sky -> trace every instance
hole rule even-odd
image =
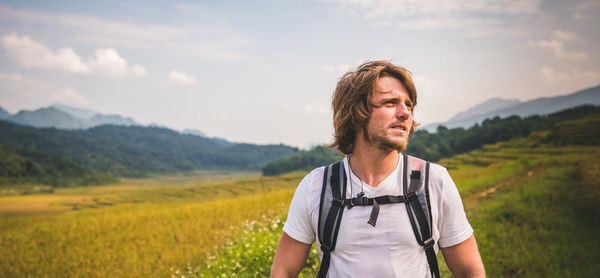
[[[286,144],[303,148],[332,141],[331,96],[339,77],[366,61],[386,59],[411,71],[419,95],[414,119],[424,125],[447,120],[457,113],[494,97],[525,100],[568,94],[600,84],[600,1],[482,0],[438,1],[416,0],[299,0],[286,1],[0,1],[0,106],[13,114],[21,110],[32,110],[58,103],[129,117],[142,124],[156,124],[177,130],[194,129],[232,141],[265,144]]]

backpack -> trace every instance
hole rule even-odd
[[[380,205],[399,203],[405,203],[410,222],[417,242],[424,247],[432,277],[440,278],[436,254],[434,248],[435,242],[432,237],[432,220],[429,193],[429,162],[403,154],[402,184],[404,195],[394,196],[388,195],[368,198],[360,194],[356,197],[349,199],[345,199],[347,178],[343,160],[334,163],[326,167],[324,171],[323,182],[320,199],[319,211],[318,236],[323,254],[319,271],[317,277],[325,278],[330,265],[331,254],[335,249],[340,224],[345,208],[350,209],[354,206],[373,206],[368,223],[375,227]],[[411,169],[409,185],[407,181],[407,169]],[[425,182],[420,182],[422,177]],[[421,175],[424,167],[424,175]]]

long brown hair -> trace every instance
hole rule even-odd
[[[404,85],[413,104],[413,110],[417,103],[417,95],[415,87],[409,71],[402,67],[393,65],[390,61],[371,61],[361,64],[356,70],[345,73],[338,82],[332,98],[333,118],[334,128],[335,132],[334,137],[334,142],[328,147],[335,147],[341,153],[345,155],[352,154],[356,137],[357,131],[366,127],[370,117],[371,110],[373,105],[371,101],[374,91],[375,84],[380,77],[389,76],[396,78]],[[412,134],[418,123],[414,122],[412,126],[409,134]]]

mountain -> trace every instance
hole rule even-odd
[[[217,137],[209,137],[203,132],[199,130],[195,129],[185,129],[180,133],[185,134],[186,134],[198,136],[210,139],[216,142],[225,146],[230,146],[235,144],[225,139]]]
[[[189,134],[203,137],[207,137],[207,135],[203,132],[199,130],[193,129],[185,129],[181,132],[184,134]]]
[[[71,115],[76,118],[83,120],[88,120],[95,116],[95,115],[99,114],[98,112],[93,110],[75,107],[63,104],[60,104],[56,103],[58,104],[54,104],[50,107],[52,107],[67,113]]]
[[[284,145],[224,144],[215,140],[193,135],[180,134],[179,132],[164,128],[132,126],[104,125],[88,129],[66,130],[51,128],[36,128],[18,125],[0,120],[0,153],[3,147],[8,152],[20,157],[18,161],[36,161],[31,156],[44,157],[44,161],[68,161],[69,169],[75,169],[70,162],[92,173],[102,173],[118,176],[139,177],[154,173],[162,173],[186,171],[197,169],[224,169],[259,170],[269,162],[289,155],[298,149]],[[15,171],[8,170],[4,172],[18,172],[27,167],[15,162],[11,157],[0,155],[0,168],[4,162],[16,166]],[[56,171],[45,169],[55,164],[47,162],[31,173],[48,173]],[[69,176],[60,172],[56,175]]]
[[[540,98],[491,111],[485,112],[473,115],[464,117],[462,115],[469,115],[471,111],[477,111],[476,107],[481,107],[483,104],[478,105],[466,111],[458,114],[448,121],[441,123],[430,124],[420,128],[431,132],[436,130],[438,126],[442,125],[450,128],[457,127],[461,127],[465,128],[470,127],[477,123],[481,123],[485,119],[490,119],[497,116],[502,117],[507,117],[513,115],[524,117],[532,115],[545,115],[565,109],[581,105],[589,104],[594,105],[600,105],[600,85],[570,94],[553,97],[544,98]],[[461,113],[461,117],[456,117],[460,115]]]
[[[107,124],[120,125],[141,125],[130,118],[114,114],[108,115],[102,114],[92,110],[74,107],[62,104],[55,104],[49,107],[37,109],[33,111],[21,110],[17,114],[11,115],[0,107],[0,119],[6,120],[21,125],[25,125],[35,127],[52,127],[60,129],[84,129]]]
[[[141,125],[129,117],[125,117],[115,114],[106,115],[93,110],[75,107],[67,105],[61,104],[55,104],[50,106],[67,113],[76,118],[82,121],[86,128],[93,127],[101,125],[109,124],[120,125]]]
[[[483,114],[491,112],[497,110],[505,108],[519,104],[522,101],[515,99],[510,99],[492,98],[465,111],[457,113],[456,115],[452,117],[449,121],[456,121]]]
[[[11,117],[12,116],[9,112],[5,110],[1,107],[0,108],[0,120],[3,120]]]
[[[76,118],[67,113],[52,107],[42,108],[32,111],[22,110],[16,114],[7,119],[11,122],[21,125],[25,125],[35,127],[52,127],[62,129],[78,129],[87,127],[83,121]]]
[[[90,127],[93,127],[101,125],[109,124],[116,125],[127,125],[125,126],[134,125],[140,125],[131,118],[129,117],[123,117],[119,115],[115,114],[106,115],[102,114],[96,114],[85,123]]]

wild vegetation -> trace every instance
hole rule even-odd
[[[110,183],[116,181],[115,177],[143,177],[158,173],[169,173],[204,169],[258,170],[270,161],[289,155],[297,149],[283,145],[261,145],[225,143],[221,141],[188,134],[182,134],[165,128],[151,127],[106,125],[84,130],[60,130],[52,128],[35,128],[17,125],[0,120],[0,180],[0,184],[20,184],[29,183],[48,184],[54,187]]]
[[[289,156],[269,163],[261,169],[264,176],[278,175],[294,171],[309,171],[322,165],[328,165],[342,158],[341,156],[334,151],[323,146],[316,146],[307,151],[299,151]]]
[[[128,179],[118,186],[99,186],[56,189],[53,194],[41,195],[0,197],[0,258],[0,277],[38,276],[133,277],[151,276],[206,277],[222,276],[263,277],[268,272],[287,209],[296,185],[304,174],[300,172],[281,176],[244,178],[235,180],[196,182],[191,177],[158,178],[141,181]],[[586,145],[576,145],[568,140],[558,145],[549,137],[563,129],[559,125],[555,129],[485,146],[476,150],[437,162],[448,168],[460,191],[467,214],[475,233],[486,269],[489,277],[594,277],[600,270],[600,240],[597,236],[600,232],[600,150],[596,137],[585,137]],[[570,123],[568,134],[587,132],[594,119],[586,118]],[[313,250],[303,273],[308,277],[313,276],[318,266],[318,258]],[[449,277],[450,273],[439,255],[443,277]],[[26,211],[40,203],[48,209]],[[55,209],[49,216],[41,213]],[[236,179],[253,173],[236,175]]]
[[[547,130],[553,128],[557,123],[567,121],[580,119],[588,115],[596,114],[600,114],[600,106],[587,105],[583,105],[543,116],[536,115],[523,118],[517,116],[513,116],[502,119],[498,117],[490,119],[484,120],[481,125],[477,124],[467,129],[459,128],[449,129],[443,126],[439,126],[436,133],[429,133],[425,130],[417,131],[412,137],[406,153],[431,161],[437,161],[443,158],[447,158],[457,154],[465,153],[479,148],[486,144],[492,144],[498,142],[507,141],[513,138],[525,137],[533,132]]]
[[[294,174],[285,176],[204,183],[195,185],[174,185],[170,186],[150,185],[131,185],[129,189],[113,186],[67,188],[49,195],[0,197],[0,210],[4,212],[10,211],[11,206],[26,203],[21,210],[2,215],[0,221],[0,277],[34,276],[39,277],[131,277],[168,276],[170,267],[184,268],[187,262],[195,264],[206,261],[210,253],[230,240],[233,234],[242,229],[244,221],[272,219],[284,212],[302,175]],[[47,209],[41,210],[27,210],[43,202]]]
[[[501,119],[500,117],[484,120],[481,125],[477,124],[468,129],[460,128],[449,129],[443,126],[439,126],[436,133],[430,133],[425,130],[418,130],[411,138],[406,153],[418,157],[431,161],[435,161],[471,151],[480,148],[485,144],[492,144],[498,142],[507,141],[513,138],[524,137],[534,132],[550,129],[559,123],[579,119],[591,115],[600,115],[600,106],[585,105],[568,109],[544,116],[532,116],[524,118],[513,116]],[[264,175],[272,175],[281,174],[293,171],[306,171],[322,165],[327,165],[341,158],[333,149],[327,149],[322,146],[318,146],[308,151],[302,151],[269,163],[262,169]],[[565,143],[567,139],[572,143],[576,143],[577,138],[572,136],[582,136],[588,138],[586,142],[582,141],[581,144],[586,144],[594,140],[600,129],[598,122],[598,116],[590,116],[589,121],[583,124],[591,128],[585,133],[568,135],[570,123],[562,123],[557,131],[546,140]]]

